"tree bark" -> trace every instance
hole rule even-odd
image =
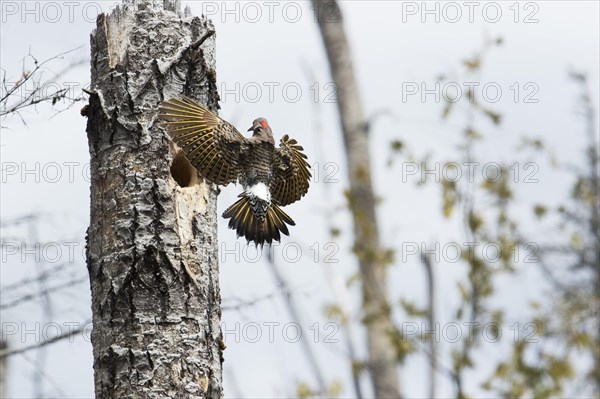
[[[355,242],[353,250],[358,258],[363,289],[363,318],[367,331],[368,365],[376,397],[381,398],[400,398],[399,381],[396,366],[396,356],[391,339],[393,328],[386,284],[388,256],[380,245],[374,195],[371,178],[367,123],[364,117],[350,51],[343,25],[342,15],[336,0],[322,1],[313,0],[313,6],[330,65],[330,70],[337,89],[337,103],[347,159],[350,188],[347,194],[349,206],[352,214]]]
[[[185,158],[177,155],[175,148],[156,120],[159,101],[185,94],[216,111],[218,98],[215,81],[215,54],[214,27],[208,19],[181,15],[178,1],[127,0],[110,14],[98,16],[96,29],[91,36],[91,80],[90,103],[82,111],[88,118],[87,130],[91,160],[91,217],[87,240],[87,260],[92,296],[93,326],[92,336],[96,398],[222,398],[222,344],[216,225],[216,187],[203,182]]]

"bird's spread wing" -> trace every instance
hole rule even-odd
[[[236,181],[241,171],[239,161],[240,155],[247,145],[247,139],[230,124],[185,96],[182,100],[174,99],[162,103],[159,116],[163,121],[171,137],[184,151],[191,164],[196,168],[205,179],[220,185],[225,185]]]
[[[280,147],[275,150],[273,157],[273,177],[270,185],[271,197],[278,205],[283,206],[290,204],[300,199],[307,193],[311,176],[310,167],[306,160],[307,158],[303,152],[303,147],[299,145],[295,139],[291,139],[288,135],[284,135],[281,140]]]

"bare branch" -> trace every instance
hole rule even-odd
[[[222,305],[221,308],[223,311],[230,310],[237,311],[249,307],[251,307],[259,303],[267,300],[272,299],[279,295],[286,295],[286,296],[292,293],[283,289],[278,291],[265,295],[257,297],[247,301],[238,301],[238,303],[233,305]]]
[[[283,291],[287,293],[284,297],[288,311],[293,320],[300,324],[301,318],[296,304],[290,290],[288,284],[275,261],[273,254],[269,254],[267,258],[270,269],[278,285]],[[319,363],[309,342],[305,339],[301,339],[305,354],[310,365],[319,388],[320,393],[324,395],[327,393],[327,388],[324,376]]]
[[[425,267],[426,271],[428,284],[427,288],[428,300],[428,310],[427,314],[428,320],[428,330],[434,329],[436,317],[435,310],[435,295],[434,272],[429,254],[421,253],[421,261]],[[436,396],[436,384],[437,356],[437,346],[434,338],[429,341],[430,380],[430,385],[429,398],[434,399]]]
[[[44,102],[51,102],[53,106],[59,101],[64,100],[68,100],[71,105],[75,102],[81,100],[82,96],[69,96],[69,88],[58,88],[49,92],[44,93],[42,89],[74,68],[87,62],[85,59],[74,61],[57,73],[52,72],[47,66],[54,61],[63,59],[66,55],[76,51],[84,46],[80,47],[61,53],[42,62],[40,62],[30,53],[23,58],[23,68],[20,77],[10,88],[6,80],[7,72],[3,69],[2,85],[4,94],[0,98],[0,117],[14,114],[18,116],[25,125],[27,124],[18,112],[28,107],[31,107]],[[33,89],[28,91],[26,95],[18,94],[21,90],[25,90],[27,83],[33,84]],[[25,65],[28,59],[33,60],[33,69],[30,71],[26,69]],[[53,73],[51,77],[46,79],[43,72],[48,72]],[[13,100],[11,104],[8,103]]]
[[[49,294],[55,292],[71,287],[88,280],[88,276],[86,276],[71,280],[61,284],[40,290],[30,293],[11,301],[0,305],[0,309],[7,309]]]
[[[85,331],[86,327],[90,326],[92,320],[88,320],[79,327],[71,329],[65,333],[41,342],[31,345],[19,348],[11,349],[5,349],[0,351],[0,358],[2,358],[24,353],[32,350],[41,348],[51,344],[65,340]]]

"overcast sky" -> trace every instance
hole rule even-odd
[[[457,148],[463,122],[460,111],[448,123],[441,120],[443,84],[436,87],[437,77],[444,72],[454,83],[444,89],[465,91],[469,83],[488,100],[486,104],[506,115],[501,128],[483,124],[488,137],[477,149],[477,158],[489,162],[521,162],[524,158],[514,150],[524,134],[544,138],[560,162],[581,160],[585,136],[581,119],[576,113],[577,88],[567,76],[570,69],[587,72],[598,105],[599,65],[599,7],[597,1],[475,2],[451,2],[341,1],[366,116],[386,112],[373,123],[370,146],[375,188],[383,201],[378,210],[383,244],[401,250],[403,243],[448,243],[460,239],[460,220],[441,218],[439,186],[416,187],[419,176],[403,176],[401,162],[387,167],[390,140],[401,139],[419,156],[430,153],[432,161],[460,160]],[[342,194],[348,185],[333,88],[319,34],[309,2],[216,2],[188,2],[194,15],[206,14],[214,20],[217,33],[217,77],[221,98],[221,116],[245,131],[255,117],[267,117],[277,136],[287,133],[300,140],[320,176],[303,200],[285,209],[298,223],[275,251],[279,267],[290,283],[301,310],[303,334],[313,345],[328,381],[341,381],[345,396],[352,395],[344,334],[327,323],[323,307],[335,300],[323,266],[313,261],[317,247],[321,256],[331,255],[333,271],[345,280],[358,270],[351,252],[351,225]],[[44,104],[22,114],[27,126],[17,117],[2,119],[1,144],[2,181],[0,198],[2,222],[32,213],[42,214],[37,232],[39,242],[61,241],[59,259],[42,262],[2,254],[2,287],[66,261],[72,263],[64,273],[65,280],[85,278],[84,237],[89,218],[88,149],[84,118],[79,115],[82,102],[59,114]],[[224,378],[226,396],[289,396],[300,381],[316,385],[299,343],[294,341],[293,330],[283,328],[292,321],[266,262],[253,260],[256,253],[221,220],[219,227],[220,249],[234,250],[238,245],[241,258],[222,250],[221,285],[225,305],[273,294],[273,297],[239,311],[224,311],[223,319],[227,345]],[[29,51],[40,61],[75,48],[80,48],[48,66],[48,77],[79,59],[87,61],[55,81],[78,96],[89,81],[89,38],[99,11],[113,9],[115,2],[1,2],[1,67],[8,83],[18,80],[23,68],[32,69],[31,61],[22,61]],[[55,331],[44,327],[51,321],[64,333],[69,323],[81,323],[91,318],[88,282],[54,294],[50,314],[36,300],[1,311],[3,328],[18,328],[8,339],[13,347],[30,345]],[[79,335],[73,341],[53,345],[48,351],[42,386],[47,397],[93,397],[93,381],[91,343]],[[526,231],[537,236],[544,232],[527,217],[530,205],[540,201],[556,203],[567,195],[569,177],[542,162],[535,174],[538,184],[524,182],[525,164],[516,165],[522,173],[515,190]],[[523,303],[542,294],[544,286],[535,267],[523,267],[516,276],[500,279],[495,301],[510,310],[508,320],[528,321]],[[425,277],[417,256],[408,256],[391,267],[390,296],[396,302],[402,297],[424,305]],[[454,283],[464,277],[464,267],[441,262],[435,266],[440,288],[437,305],[441,323],[449,322],[460,299]],[[10,357],[8,397],[31,397],[36,354]],[[403,393],[408,397],[427,395],[426,361],[421,355],[412,357],[401,372]],[[487,55],[482,74],[475,80],[465,80],[460,61],[475,54],[487,38],[502,36],[504,44]],[[491,369],[491,362],[481,362],[467,382],[467,393],[484,396],[478,385]],[[241,187],[224,188],[218,202],[219,214],[234,201]],[[479,351],[478,359],[499,356],[503,344],[490,345]],[[343,232],[335,241],[327,237],[326,214]],[[447,397],[454,393],[451,381],[440,375],[440,394]],[[259,324],[262,337],[255,343],[249,342],[254,335],[254,322]],[[354,338],[363,356],[364,337],[359,330]],[[351,290],[353,306],[359,305],[359,291],[355,285]],[[30,232],[16,228],[9,233],[25,238]],[[272,343],[265,323],[275,323]],[[442,350],[447,354],[453,345],[442,342]]]

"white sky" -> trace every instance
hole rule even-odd
[[[400,162],[388,169],[389,141],[401,138],[419,156],[430,152],[432,161],[460,160],[456,147],[463,121],[460,112],[446,124],[441,122],[442,103],[429,94],[422,102],[419,93],[403,100],[403,86],[434,88],[438,74],[448,73],[463,88],[459,62],[481,47],[485,37],[503,36],[504,45],[491,51],[477,86],[492,84],[503,91],[498,103],[488,105],[506,115],[501,128],[485,126],[488,137],[475,156],[489,163],[525,159],[513,149],[524,133],[545,138],[560,162],[582,160],[583,124],[576,112],[577,87],[567,77],[571,67],[588,73],[598,105],[599,63],[599,7],[597,1],[477,2],[470,22],[467,2],[445,3],[427,2],[427,8],[439,14],[423,14],[423,2],[377,1],[342,1],[342,7],[366,115],[387,111],[373,126],[371,144],[375,188],[384,201],[378,209],[383,243],[400,250],[403,242],[423,243],[461,241],[459,221],[441,219],[438,187],[416,188],[414,176],[403,183]],[[356,272],[356,263],[350,252],[350,218],[340,209],[347,180],[335,104],[328,101],[331,80],[318,31],[308,2],[216,2],[187,2],[196,16],[204,12],[212,17],[217,29],[217,76],[222,98],[220,115],[245,131],[255,117],[265,116],[278,134],[288,133],[300,140],[311,160],[320,162],[320,177],[304,200],[285,209],[298,223],[276,251],[280,267],[290,282],[301,310],[304,335],[312,340],[316,322],[321,335],[314,347],[328,382],[341,381],[345,396],[352,395],[342,331],[333,335],[340,343],[326,343],[324,306],[335,301],[323,267],[313,262],[314,251],[304,248],[300,262],[285,262],[281,256],[295,257],[294,243],[319,246],[321,257],[330,252],[324,214],[329,213],[343,234],[334,244],[339,248],[333,268],[344,280]],[[79,114],[80,103],[72,108],[57,115],[45,104],[23,114],[27,127],[16,117],[3,119],[0,150],[2,167],[1,214],[3,221],[36,212],[43,214],[38,233],[41,241],[72,241],[77,255],[66,276],[86,276],[82,253],[89,212],[89,183],[85,178],[89,157],[84,119]],[[253,333],[251,322],[261,324],[263,337],[256,343],[236,341],[229,333],[225,360],[225,396],[290,396],[300,381],[315,385],[300,344],[285,341],[281,327],[292,321],[279,294],[240,312],[224,311],[223,322],[230,331],[238,321],[242,332]],[[23,56],[30,51],[39,61],[80,46],[84,47],[52,65],[48,74],[59,71],[72,60],[89,59],[89,38],[99,7],[107,11],[115,2],[1,2],[1,66],[9,82],[19,79]],[[89,290],[86,282],[53,296],[51,315],[45,315],[38,300],[2,312],[3,328],[19,327],[9,342],[15,347],[30,345],[41,338],[35,323],[56,322],[65,330],[65,323],[89,319]],[[65,342],[50,347],[44,378],[44,393],[50,397],[93,397],[91,344],[79,337],[73,343]],[[221,287],[224,301],[247,300],[279,291],[265,262],[236,261],[234,255],[222,255]],[[528,221],[529,205],[542,201],[554,203],[566,196],[568,178],[542,162],[537,184],[517,183],[516,193],[526,230],[535,236],[554,237]],[[511,277],[500,279],[495,303],[508,309],[508,320],[528,321],[524,303],[540,295],[543,285],[535,268],[528,267]],[[421,266],[414,255],[404,263],[399,260],[390,271],[390,296],[395,303],[402,297],[424,305],[425,281]],[[435,266],[440,288],[437,305],[441,323],[452,321],[458,298],[455,282],[465,276],[463,267],[441,262]],[[30,362],[36,355],[30,352],[28,360],[20,356],[10,358],[9,397],[32,397],[29,380],[35,369]],[[420,355],[411,357],[401,372],[404,393],[408,398],[428,394],[425,359]],[[4,254],[0,272],[2,287],[50,266]],[[90,81],[87,62],[57,81],[64,86],[74,85],[75,95]],[[468,394],[485,395],[478,386],[491,368],[481,361],[466,383]],[[221,220],[219,234],[221,248],[245,247]],[[218,200],[221,213],[236,197],[240,187],[226,187]],[[485,345],[477,359],[498,358],[505,345]],[[454,395],[451,382],[439,375],[440,395]],[[277,322],[273,343],[269,342],[266,323]],[[524,96],[536,89],[537,103],[524,103]],[[360,294],[355,285],[351,291],[355,308]],[[323,183],[326,174],[333,173],[337,183]],[[354,337],[364,356],[362,333]],[[68,248],[63,243],[61,261],[68,261]],[[448,353],[452,344],[443,343],[441,351]],[[517,103],[513,97],[517,86],[521,97]],[[458,9],[463,17],[452,24]],[[502,13],[494,24],[496,8]]]

